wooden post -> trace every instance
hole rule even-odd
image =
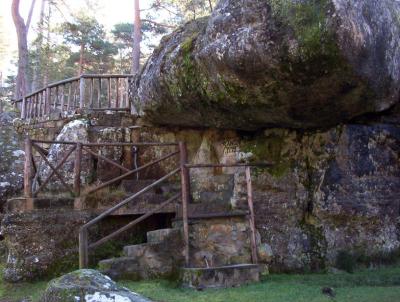
[[[101,107],[101,78],[98,78],[97,97],[98,109],[102,108]]]
[[[108,92],[108,108],[111,108],[111,78],[107,78]]]
[[[63,117],[65,109],[64,106],[65,101],[64,100],[64,94],[65,84],[62,85],[60,91],[61,89],[60,95],[61,93],[60,97],[61,95],[61,117]]]
[[[56,86],[55,91],[54,103],[53,106],[54,112],[56,112],[57,107],[59,99],[59,88],[60,87]]]
[[[94,78],[91,78],[90,93],[90,109],[93,109],[94,107],[94,98],[93,100],[94,94]]]
[[[81,76],[80,81],[80,93],[79,108],[82,109],[83,109],[84,105],[85,89],[85,78]]]
[[[118,108],[119,108],[119,78],[116,78],[115,81],[116,98],[116,100],[115,107]]]
[[[68,90],[67,105],[67,111],[68,113],[71,107],[71,103],[72,87],[72,82],[70,82],[68,86]]]
[[[83,228],[82,227],[79,233],[79,268],[82,269],[87,268],[88,266],[88,233],[87,229]]]
[[[26,117],[26,101],[25,96],[22,100],[21,115],[21,119],[25,119]]]
[[[32,168],[32,142],[29,138],[25,138],[25,154],[24,175],[24,194],[25,198],[31,198],[32,196],[32,181],[33,177]]]
[[[256,240],[256,234],[254,214],[253,199],[252,185],[251,176],[251,169],[248,165],[245,169],[247,188],[247,195],[248,205],[250,213],[250,217],[249,219],[251,235],[250,237],[252,258],[253,264],[257,264],[258,262]]]
[[[183,225],[184,241],[185,247],[184,245],[185,263],[186,267],[189,267],[190,263],[189,252],[189,237],[188,216],[188,205],[189,201],[190,189],[189,183],[190,181],[189,176],[189,172],[185,165],[187,164],[187,153],[186,144],[183,142],[179,142],[180,159],[181,177],[182,202],[182,217]]]
[[[81,166],[82,148],[82,144],[78,142],[77,145],[77,147],[75,153],[74,172],[74,193],[77,195],[74,197],[79,197],[80,195],[80,188],[81,184],[80,180],[81,170]]]
[[[47,87],[46,90],[46,111],[49,116],[51,109],[51,88]]]

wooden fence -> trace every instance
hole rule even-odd
[[[89,110],[94,111],[116,110],[121,111],[130,111],[129,92],[130,80],[133,79],[133,75],[114,74],[102,75],[97,75],[85,74],[78,77],[68,79],[50,84],[46,87],[29,94],[18,100],[14,101],[16,107],[20,109],[21,115],[21,119],[28,120],[34,119],[61,118],[79,111]]]

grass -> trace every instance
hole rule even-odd
[[[261,302],[326,302],[330,301],[341,302],[389,302],[400,301],[400,266],[371,270],[364,270],[354,273],[289,275],[281,274],[265,276],[260,283],[241,287],[221,290],[211,290],[197,291],[181,288],[175,283],[162,280],[135,282],[123,280],[120,284],[134,291],[159,302],[226,302],[250,302],[254,301]],[[15,284],[0,283],[0,302],[14,302],[19,301],[23,298],[29,298],[33,302],[38,301],[47,284],[45,281],[33,283]],[[333,299],[321,294],[322,287],[333,287],[337,296]]]

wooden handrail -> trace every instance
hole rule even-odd
[[[85,110],[104,111],[108,110],[119,111],[130,111],[129,92],[129,80],[135,76],[131,74],[82,74],[82,75],[59,81],[49,84],[45,87],[28,94],[19,99],[12,101],[17,108],[20,105],[22,119],[45,118],[52,117],[56,119],[61,118],[70,111],[75,112]],[[102,81],[106,81],[107,93],[102,89]],[[97,92],[97,104],[95,104],[95,95]],[[101,101],[105,97],[107,101]],[[115,82],[114,86],[111,82]],[[89,80],[87,84],[86,80]]]
[[[143,215],[112,233],[106,236],[92,244],[91,243],[88,247],[89,249],[93,249],[105,243],[131,228],[139,223],[144,220],[153,215],[162,209],[166,206],[173,201],[177,200],[181,195],[180,192],[162,203],[155,208],[151,211]]]
[[[81,227],[79,233],[79,264],[80,268],[87,268],[88,266],[89,247],[88,240],[88,229],[111,214],[135,199],[166,180],[179,172],[181,169],[180,167],[160,178],[148,186],[129,197],[125,199],[118,204],[109,209],[98,216]],[[109,235],[101,239],[95,243],[91,245],[92,248],[97,246],[109,240],[135,225],[146,218],[142,219],[138,219],[130,223],[124,227]],[[168,203],[178,198],[179,194],[178,196],[174,196],[162,204],[163,207]],[[146,217],[150,216],[148,212]],[[154,213],[150,213],[151,215]]]
[[[112,184],[130,176],[147,168],[167,159],[180,153],[177,151],[168,154],[159,159],[146,164],[136,169],[130,171],[126,173],[108,181],[96,187],[91,189],[86,192],[86,196],[101,189],[111,185]]]

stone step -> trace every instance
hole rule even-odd
[[[99,270],[113,279],[124,279],[135,280],[155,278],[162,278],[169,277],[177,273],[177,268],[181,267],[184,260],[182,251],[181,251],[183,244],[180,243],[178,246],[172,246],[171,243],[167,244],[145,243],[143,244],[133,245],[124,247],[124,257],[103,260],[99,262]]]
[[[233,265],[219,267],[201,268],[182,268],[181,275],[183,286],[200,290],[208,288],[222,288],[235,287],[255,282],[259,282],[260,278],[260,266],[255,264],[237,264]]]
[[[147,233],[147,242],[150,243],[161,243],[167,240],[179,240],[180,237],[181,239],[181,230],[178,228],[167,228],[165,229],[160,229],[148,232]]]

